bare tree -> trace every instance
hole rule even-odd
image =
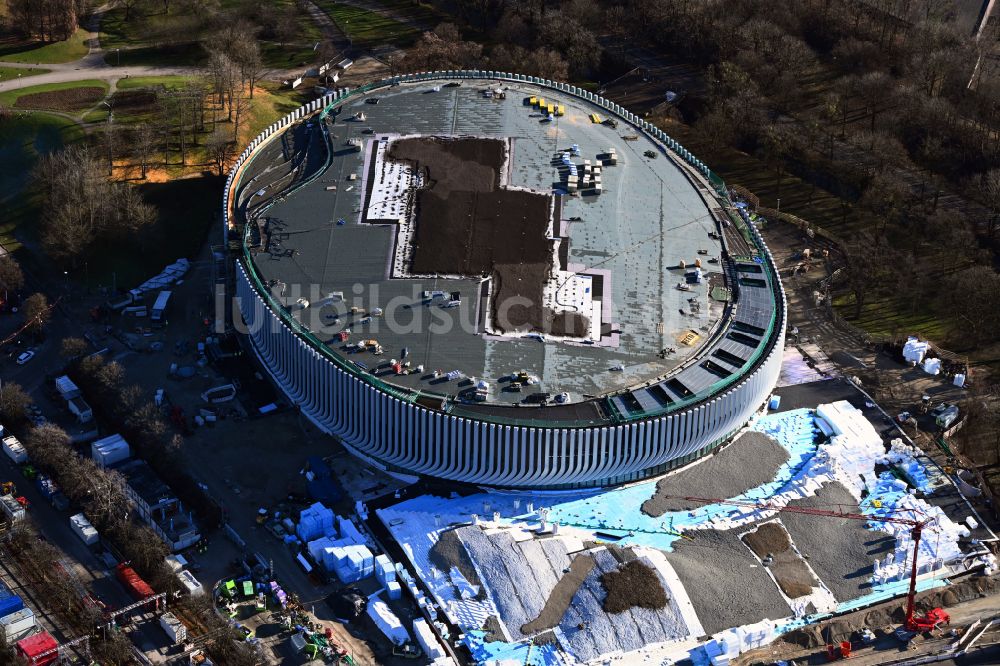
[[[118,4],[124,9],[124,21],[128,22],[131,19],[133,11],[134,11],[137,5],[139,5],[139,0],[118,0]]]
[[[239,133],[246,124],[251,105],[249,99],[241,95],[237,95],[231,108],[233,125],[233,141],[239,141]]]
[[[221,177],[224,173],[226,165],[231,158],[234,151],[234,145],[228,131],[221,127],[216,127],[206,142],[206,150],[216,166]]]
[[[70,336],[62,339],[60,346],[60,355],[67,359],[74,359],[79,357],[88,351],[89,347],[88,343],[82,338]]]
[[[5,292],[12,291],[19,291],[24,285],[24,276],[19,264],[10,254],[6,254],[0,257],[0,290]]]
[[[29,327],[29,329],[37,333],[42,331],[51,318],[51,307],[45,295],[41,293],[35,293],[25,299],[23,309],[26,323]]]
[[[136,156],[139,162],[141,170],[141,178],[145,181],[152,156],[156,152],[157,144],[157,134],[151,123],[145,122],[139,124],[136,128],[133,137],[133,144]]]
[[[33,403],[32,398],[19,384],[5,380],[0,387],[0,414],[6,423],[14,425],[21,423],[26,419],[28,407]]]

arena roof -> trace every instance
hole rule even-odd
[[[610,394],[613,408],[626,418],[653,413],[700,392],[740,371],[762,344],[774,311],[774,286],[767,272],[748,258],[727,278],[723,271],[721,234],[727,238],[731,255],[753,255],[742,235],[721,225],[723,217],[708,189],[666,155],[660,146],[623,120],[617,128],[595,122],[591,114],[607,115],[604,110],[578,98],[525,83],[506,83],[503,99],[494,93],[496,82],[465,81],[459,86],[407,83],[372,93],[379,103],[353,97],[324,119],[335,151],[322,174],[290,194],[274,200],[262,216],[262,240],[253,260],[261,278],[294,310],[300,297],[311,304],[295,313],[331,351],[390,384],[442,396],[464,396],[476,385],[467,378],[484,379],[492,386],[487,402],[455,407],[454,413],[487,414],[512,403],[526,403],[534,393],[568,394],[570,405],[547,409],[545,418],[600,421],[608,417],[589,399]],[[413,242],[396,223],[371,223],[372,196],[390,171],[376,164],[379,149],[403,137],[476,137],[505,139],[507,156],[501,186],[554,196],[549,237],[555,239],[551,281],[560,292],[555,301],[595,302],[600,321],[591,338],[563,338],[506,332],[490,326],[488,313],[497,275],[393,277],[401,245]],[[289,163],[301,171],[323,168],[316,162],[323,139],[315,116],[261,148],[243,176],[243,193],[282,186]],[[603,164],[602,191],[567,192],[567,169],[561,155],[578,145],[570,159],[582,174],[584,159],[595,165],[613,148],[618,164]],[[376,339],[385,353],[349,353],[337,332],[350,328],[349,343]],[[538,382],[512,393],[505,378],[522,369]],[[730,293],[740,295],[731,330],[719,330]],[[528,101],[543,97],[564,107],[564,115],[550,117]],[[402,360],[425,371],[400,375],[387,366],[390,359]],[[400,205],[379,208],[403,216],[416,200],[400,199]],[[703,279],[696,283],[689,274],[696,259],[702,263]],[[342,305],[319,306],[337,293],[344,295]],[[432,377],[432,371],[461,373],[462,378]],[[425,292],[439,291],[446,297],[427,300]],[[419,247],[423,257],[433,256],[433,249]],[[436,223],[416,215],[416,225]]]

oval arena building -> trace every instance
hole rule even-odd
[[[569,85],[501,72],[465,71],[405,75],[323,96],[269,127],[241,154],[226,183],[224,209],[227,240],[239,253],[232,270],[237,328],[243,325],[255,354],[292,404],[324,431],[338,438],[350,452],[391,473],[505,488],[562,489],[619,484],[657,475],[706,455],[732,437],[767,401],[780,373],[786,321],[785,297],[770,252],[744,211],[729,200],[725,186],[705,165],[661,131],[607,100]]]

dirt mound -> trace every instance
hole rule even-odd
[[[558,581],[546,600],[545,605],[537,617],[521,627],[522,634],[531,635],[541,631],[553,628],[561,622],[575,595],[596,564],[592,556],[586,555],[579,555],[573,559],[569,569]]]
[[[789,458],[787,451],[774,439],[762,433],[748,431],[713,456],[689,468],[663,478],[657,484],[655,494],[641,505],[642,512],[655,518],[672,511],[687,511],[704,505],[699,502],[693,502],[681,499],[674,499],[668,496],[685,496],[730,498],[740,495],[750,489],[773,480],[777,471]]]
[[[742,537],[743,541],[763,560],[768,557],[772,557],[769,569],[785,595],[793,599],[808,595],[818,583],[801,557],[792,549],[790,539],[785,529],[777,522],[763,523],[756,531]]]
[[[787,533],[779,524],[773,522],[762,524],[755,532],[745,535],[743,539],[759,558],[764,558],[771,554],[775,554],[786,551],[791,545]]]
[[[638,560],[633,560],[621,566],[618,570],[606,573],[601,576],[601,582],[607,594],[603,606],[604,610],[609,613],[620,613],[635,607],[649,608],[654,610],[664,608],[667,603],[666,593],[656,572],[648,565]]]

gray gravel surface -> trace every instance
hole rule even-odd
[[[699,531],[687,533],[694,541],[680,540],[674,543],[674,551],[664,553],[682,581],[706,633],[711,634],[733,627],[757,622],[765,618],[778,619],[790,616],[792,612],[773,581],[737,535],[750,528],[746,527],[737,530],[723,531]]]
[[[737,496],[753,488],[773,480],[777,471],[789,458],[787,451],[774,439],[762,433],[748,431],[710,458],[690,468],[665,477],[657,483],[655,494],[641,506],[642,511],[648,515],[657,517],[671,511],[686,511],[703,505],[701,503],[670,499],[666,495],[729,498]]]
[[[895,541],[888,533],[867,530],[864,521],[782,512],[781,520],[793,541],[813,569],[839,602],[851,600],[870,592],[870,577],[873,571],[873,562],[894,549]],[[831,483],[823,486],[817,494],[805,499],[792,502],[791,506],[858,512],[858,504],[841,483]]]
[[[546,601],[562,575],[562,570],[570,566],[570,560],[561,541],[556,539],[541,539],[517,542],[506,531],[487,535],[477,526],[459,528],[456,532],[480,571],[481,578],[491,592],[501,620],[513,638],[519,640],[524,637],[521,627],[538,617],[545,605]]]
[[[593,555],[596,565],[587,577],[575,596],[560,625],[564,641],[580,661],[594,660],[603,654],[618,651],[630,652],[648,644],[679,639],[686,635],[687,629],[675,600],[668,596],[667,606],[657,610],[635,607],[621,613],[609,614],[603,611],[605,592],[600,578],[604,573],[617,570],[620,565],[619,560],[606,550],[597,550]],[[644,562],[651,565],[647,558],[638,558]],[[581,622],[585,628],[580,629]]]

